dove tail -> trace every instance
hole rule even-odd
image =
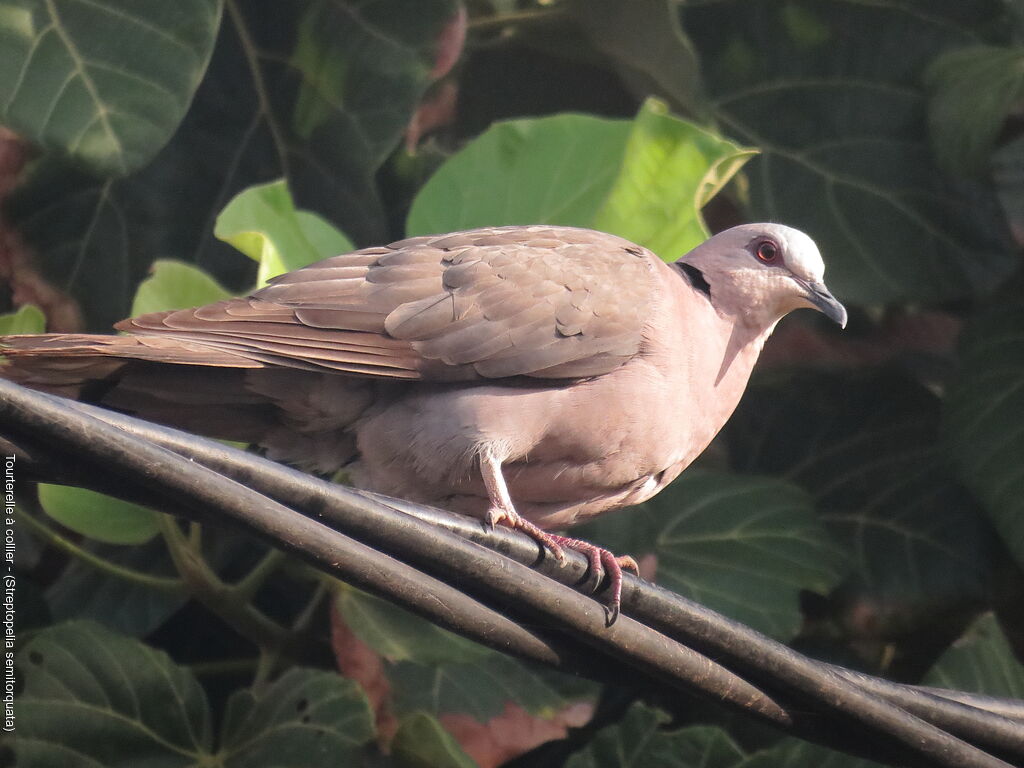
[[[248,391],[244,378],[247,369],[262,368],[264,364],[192,342],[169,338],[72,334],[0,336],[0,377],[49,393],[100,404],[172,426],[217,437],[243,441],[257,441],[274,420],[267,399]]]

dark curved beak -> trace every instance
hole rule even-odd
[[[846,326],[848,317],[847,310],[830,292],[823,282],[812,282],[797,279],[797,282],[807,290],[806,299],[816,308],[843,328]]]

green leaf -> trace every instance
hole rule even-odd
[[[388,602],[343,584],[336,597],[336,605],[348,627],[378,654],[391,661],[411,661],[428,664],[456,661],[468,661],[494,655],[494,651],[446,631],[426,620]]]
[[[966,175],[978,174],[987,171],[992,148],[1008,114],[1024,97],[1024,48],[1007,48],[985,45],[977,45],[949,52],[938,57],[925,71],[925,83],[929,91],[928,118],[930,136],[938,159],[950,173]]]
[[[311,669],[293,668],[257,695],[248,690],[236,692],[228,701],[221,749],[224,768],[274,768],[293,765],[305,768],[330,768],[350,764],[360,749],[375,736],[373,713],[366,698],[356,683],[334,673]]]
[[[55,621],[86,619],[95,621],[112,630],[135,637],[145,637],[162,625],[190,599],[184,585],[180,590],[158,589],[144,580],[140,581],[99,569],[77,558],[72,558],[57,578],[46,587],[46,602]],[[162,539],[156,538],[139,546],[117,546],[88,541],[80,543],[90,553],[114,565],[151,576],[167,578],[179,576]],[[241,563],[250,563],[263,554],[261,546],[226,529],[205,527],[202,538],[202,556],[209,567],[219,573],[235,568]]]
[[[570,5],[595,47],[613,61],[617,72],[635,96],[642,98],[654,93],[668,98],[674,110],[690,115],[700,110],[701,77],[699,61],[693,46],[680,27],[678,7],[682,0],[631,0],[628,4],[613,0],[578,0]]]
[[[218,301],[230,297],[231,293],[221,286],[211,277],[198,268],[191,265],[174,261],[160,260],[153,263],[151,275],[141,283],[135,296],[131,310],[132,316],[161,311],[194,307]]]
[[[1024,228],[1024,135],[1007,142],[993,151],[991,159],[991,173],[1002,208],[1015,237],[1019,240]]]
[[[995,305],[972,321],[961,338],[959,368],[949,388],[945,414],[945,430],[962,478],[982,502],[989,516],[1018,563],[1024,567],[1024,420],[1024,301],[1017,299]]]
[[[16,192],[6,202],[7,219],[32,248],[36,267],[53,286],[66,292],[79,302],[88,330],[103,331],[128,314],[135,291],[155,256],[196,264],[234,292],[252,286],[251,262],[214,237],[211,224],[227,202],[247,187],[283,176],[299,207],[332,221],[360,245],[386,242],[390,236],[377,184],[378,168],[400,140],[429,77],[437,35],[457,8],[455,0],[380,0],[376,2],[303,0],[282,5],[263,0],[228,5],[212,60],[179,129],[151,163],[126,177],[100,180],[52,156],[30,166]],[[343,93],[320,90],[320,73],[313,60],[292,63],[302,36],[310,34],[322,55],[339,59],[348,73]],[[328,117],[307,134],[297,133],[298,93],[304,86]]]
[[[987,599],[996,542],[991,529],[977,505],[955,477],[938,435],[940,404],[932,392],[906,375],[887,371],[858,374],[812,374],[757,381],[749,388],[726,430],[735,467],[741,471],[774,474],[811,492],[820,518],[850,557],[853,576],[878,602],[901,607],[901,617],[912,615],[907,606],[957,605]]]
[[[977,620],[964,636],[948,649],[926,676],[924,684],[948,689],[971,692],[1010,699],[1024,700],[1024,667],[1015,656],[1013,650],[993,614],[986,614]]]
[[[476,764],[465,752],[454,738],[440,724],[435,718],[424,712],[416,712],[402,719],[391,743],[391,750],[394,761],[399,768],[476,768]]]
[[[920,73],[941,53],[978,42],[974,31],[1004,24],[1004,4],[995,0],[906,0],[897,4],[848,0],[720,0],[716,2],[682,4],[683,26],[700,54],[710,109],[722,130],[743,143],[761,148],[762,154],[748,165],[751,217],[783,222],[805,230],[817,241],[828,264],[828,283],[839,297],[853,303],[881,303],[901,300],[932,301],[971,296],[987,291],[1012,271],[1018,261],[991,185],[949,178],[937,166],[924,129],[927,103]]]
[[[0,335],[29,334],[45,332],[45,317],[40,309],[34,305],[26,304],[13,313],[0,315]]]
[[[67,486],[39,484],[39,500],[48,515],[69,529],[95,540],[112,544],[140,544],[150,540],[158,533],[157,512],[89,490]]]
[[[26,138],[50,151],[64,154],[99,175],[124,175],[146,164],[166,144],[184,116],[210,60],[221,18],[222,0],[183,0],[171,3],[154,0],[99,0],[87,3],[70,0],[2,0],[0,10],[0,120]]]
[[[667,261],[673,261],[708,238],[709,234],[699,211],[757,151],[744,149],[697,126],[669,115],[663,104],[653,99],[647,101],[635,119],[627,143],[621,171],[603,204],[590,223],[596,229],[616,234],[649,248]]]
[[[674,260],[707,237],[698,209],[735,173],[751,153],[703,129],[669,115],[661,102],[649,99],[633,122],[567,114],[547,118],[516,120],[495,125],[444,164],[418,193],[408,216],[407,229],[410,235],[444,232],[481,226],[544,223],[597,228],[632,239]]]
[[[83,619],[99,622],[108,629],[135,637],[144,637],[160,626],[190,599],[185,587],[177,591],[155,589],[146,583],[123,578],[101,570],[77,558],[71,558],[54,582],[46,587],[46,601],[55,622]],[[89,542],[80,544],[92,554],[114,565],[158,577],[177,577],[178,573],[173,564],[162,539],[154,539],[142,545],[130,547]],[[205,531],[204,539],[210,539],[209,531]]]
[[[837,583],[843,572],[844,560],[814,514],[812,502],[808,495],[796,486],[772,478],[748,477],[691,470],[646,504],[664,521],[656,546],[659,583],[772,636],[787,639],[794,635],[801,622],[798,600],[800,590],[827,591]]]
[[[283,765],[300,765],[304,768],[329,768],[348,763],[374,735],[373,716],[365,696],[353,682],[324,671],[294,668],[256,695],[247,690],[234,693],[228,701],[220,747],[215,753],[211,731],[211,715],[205,694],[191,672],[174,664],[167,655],[90,622],[78,621],[46,628],[30,639],[15,659],[25,690],[18,700],[16,737],[13,741],[18,765],[24,768],[119,766],[130,765],[134,768],[185,768],[198,765],[231,768],[277,768]]]
[[[321,259],[352,250],[353,246],[345,236],[315,214],[297,211],[285,181],[279,180],[271,183],[250,187],[231,200],[217,218],[214,232],[216,237],[229,243],[258,263],[257,285],[262,286],[272,277],[307,265]]]
[[[630,130],[630,122],[572,114],[544,118],[515,120],[497,123],[444,163],[416,195],[407,220],[407,233],[411,236],[488,226],[540,223],[587,226],[615,182]]]
[[[135,768],[182,768],[203,763],[212,753],[211,718],[205,694],[191,673],[175,665],[167,655],[89,622],[72,622],[45,628],[25,643],[15,660],[24,689],[17,702],[17,727],[13,745],[20,768],[115,766],[130,764]]]
[[[760,751],[738,764],[736,768],[806,768],[810,766],[817,768],[884,768],[881,764],[858,758],[801,740],[790,738],[782,740],[770,749]]]
[[[382,600],[345,585],[336,596],[336,605],[346,624],[359,638],[391,663],[386,666],[386,674],[392,685],[396,711],[401,714],[421,711],[436,715],[448,713],[468,713],[483,722],[501,713],[507,701],[513,701],[534,715],[548,717],[571,702],[593,697],[593,687],[589,682],[542,670],[510,658],[439,628],[424,619]]]
[[[571,702],[590,697],[593,689],[590,685],[581,687],[571,679],[533,667],[499,654],[464,662],[445,662],[432,665],[404,662],[395,665],[387,671],[393,686],[396,711],[402,713],[424,711],[436,716],[449,713],[464,713],[484,722],[502,713],[507,702],[513,701],[531,714],[548,718]]]
[[[574,755],[566,764],[566,768],[629,768],[646,765],[662,768],[690,768],[695,765],[704,768],[732,768],[741,764],[744,754],[725,730],[710,726],[693,726],[674,731],[663,730],[669,718],[662,712],[637,704],[630,708],[623,719],[616,725],[602,729],[584,750]]]

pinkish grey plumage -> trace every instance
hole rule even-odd
[[[670,266],[627,240],[589,230],[549,226],[488,228],[408,240],[334,257],[280,277],[255,294],[194,309],[141,316],[119,324],[129,337],[70,335],[7,337],[7,376],[38,386],[73,394],[92,378],[107,378],[103,402],[198,431],[260,442],[272,457],[323,471],[349,465],[357,485],[482,516],[504,512],[506,487],[517,512],[544,528],[562,528],[606,510],[648,499],[673,479],[705,448],[734,410],[765,340],[783,314],[800,306],[814,306],[845,323],[845,312],[823,287],[821,258],[807,235],[776,224],[741,226],[721,233]],[[770,260],[760,250],[767,241],[778,250]]]

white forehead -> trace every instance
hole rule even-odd
[[[745,231],[752,240],[765,235],[775,240],[782,246],[785,266],[797,276],[821,282],[824,274],[824,264],[818,248],[812,239],[802,231],[784,225],[772,223],[746,224],[733,229]]]

